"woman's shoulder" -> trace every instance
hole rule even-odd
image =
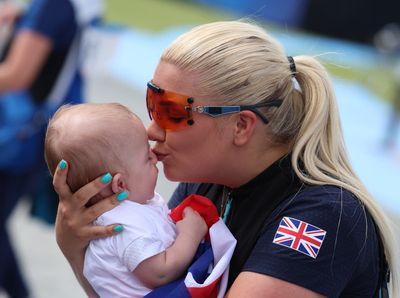
[[[352,217],[359,212],[364,213],[365,211],[363,203],[351,192],[349,190],[333,185],[320,185],[316,186],[309,186],[305,187],[281,203],[279,207],[277,208],[276,213],[287,211],[294,212],[310,211],[324,213],[329,212],[332,216],[333,214],[344,216],[349,215]]]
[[[335,239],[340,239],[342,236],[347,239],[352,239],[362,246],[365,239],[366,232],[373,234],[375,230],[372,218],[362,202],[350,191],[336,186],[328,185],[323,185],[319,186],[314,186],[306,187],[280,204],[274,212],[265,226],[278,225],[285,219],[289,219],[296,223],[303,223],[309,225],[310,229],[314,227],[322,230],[331,235],[335,235]]]
[[[323,197],[329,201],[334,199],[340,198],[350,202],[359,202],[356,196],[351,192],[345,188],[334,185],[314,185],[312,186],[306,186],[300,190],[297,194],[298,197],[322,198]]]

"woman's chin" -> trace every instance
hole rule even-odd
[[[166,178],[170,181],[175,182],[183,182],[187,180],[187,175],[186,177],[181,173],[177,173],[177,171],[175,170],[170,170],[169,167],[164,164],[164,174]]]

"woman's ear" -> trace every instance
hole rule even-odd
[[[234,144],[238,146],[242,146],[246,144],[251,138],[254,132],[256,124],[257,118],[257,117],[254,112],[248,111],[242,111],[238,114],[234,135]]]
[[[113,177],[111,185],[113,193],[119,193],[122,191],[126,190],[126,183],[124,177],[119,173],[118,173],[113,176]]]

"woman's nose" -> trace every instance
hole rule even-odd
[[[159,142],[164,142],[165,140],[165,130],[158,126],[154,120],[152,120],[148,126],[147,128],[147,132],[149,140]]]

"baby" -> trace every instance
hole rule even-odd
[[[127,108],[117,103],[97,104],[87,104],[61,107],[50,121],[46,134],[45,147],[45,157],[51,173],[53,174],[60,160],[65,159],[69,163],[68,184],[73,192],[102,174],[104,183],[112,180],[109,186],[90,200],[89,204],[118,193],[117,199],[124,201],[116,207],[100,216],[93,224],[98,225],[121,224],[124,230],[118,235],[91,241],[86,251],[84,266],[84,275],[100,297],[143,297],[154,288],[167,283],[181,276],[193,258],[197,248],[208,228],[199,214],[190,209],[185,209],[184,218],[175,225],[168,215],[169,210],[161,197],[154,191],[157,179],[156,156],[150,149],[146,132],[141,120]]]

